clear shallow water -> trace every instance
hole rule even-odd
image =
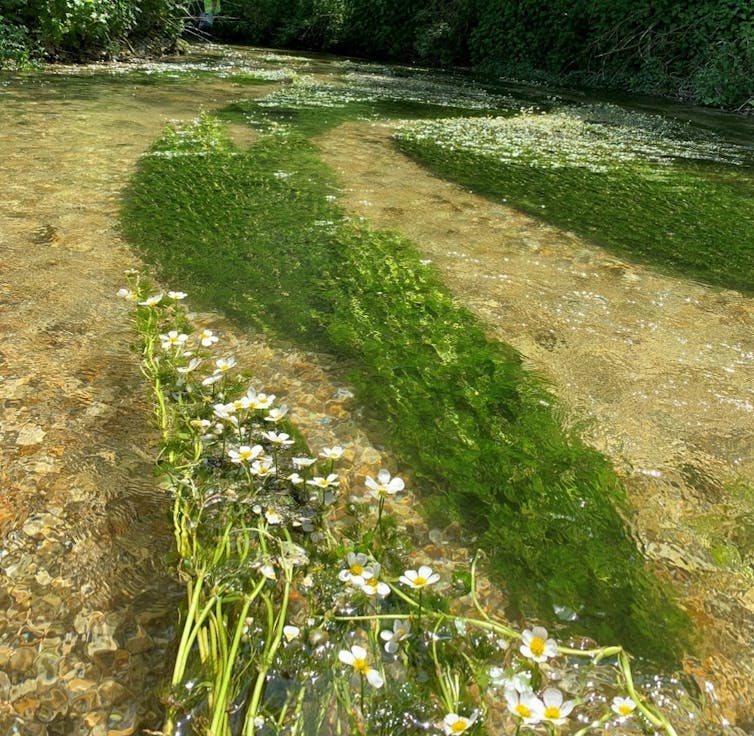
[[[111,306],[124,268],[135,265],[114,231],[119,195],[138,157],[171,118],[185,118],[270,89],[236,86],[224,76],[245,58],[236,52],[213,65],[221,79],[209,77],[203,64],[187,64],[183,73],[162,65],[144,67],[140,84],[127,83],[122,69],[88,70],[8,81],[1,88],[0,169],[9,173],[0,225],[4,261],[0,277],[4,310],[0,365],[4,472],[2,564],[6,614],[0,627],[0,652],[8,680],[0,679],[0,697],[12,706],[0,716],[21,733],[129,733],[155,709],[142,695],[164,652],[175,605],[164,596],[168,578],[149,584],[169,537],[161,521],[161,498],[151,486],[149,465],[137,450],[149,446],[147,409],[140,401],[140,378],[127,348],[129,331],[120,306]],[[746,717],[754,682],[750,654],[754,629],[751,546],[752,498],[737,487],[741,479],[752,484],[754,306],[740,295],[660,277],[609,256],[583,242],[427,176],[392,151],[387,128],[353,124],[321,139],[322,148],[343,179],[346,206],[375,224],[408,233],[444,273],[449,286],[486,322],[491,333],[513,344],[552,381],[587,440],[610,455],[627,478],[637,510],[636,535],[662,575],[675,581],[695,620],[709,635],[704,656],[686,667],[711,694],[710,719]],[[291,64],[304,74],[354,74],[353,63],[261,54],[245,70],[277,72]],[[365,65],[359,77],[384,76],[384,68]],[[724,128],[729,117],[704,115]],[[738,138],[743,123],[732,120]],[[169,80],[154,81],[168,70]]]

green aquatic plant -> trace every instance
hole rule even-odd
[[[608,723],[616,733],[633,733],[634,726],[676,736],[675,726],[634,679],[628,655],[620,646],[577,648],[558,643],[538,624],[520,633],[498,617],[489,615],[477,593],[478,558],[471,564],[467,585],[454,594],[439,573],[424,563],[407,570],[407,561],[387,552],[397,548],[393,525],[380,526],[385,500],[405,491],[403,479],[382,473],[366,484],[364,497],[339,498],[333,466],[344,452],[339,446],[322,449],[318,459],[309,457],[308,447],[287,441],[288,434],[264,428],[287,426],[286,411],[236,368],[234,356],[212,354],[221,344],[214,332],[194,329],[183,305],[185,292],[152,292],[138,274],[128,273],[131,283],[119,293],[131,303],[142,356],[142,371],[151,384],[162,447],[157,463],[163,486],[172,500],[178,576],[187,588],[171,680],[165,697],[167,711],[162,733],[175,736],[189,729],[198,736],[341,733],[398,736],[428,729],[445,734],[484,734],[489,711],[516,733],[585,734]],[[364,535],[355,519],[378,515],[379,537]],[[577,660],[596,685],[578,676],[565,679]],[[317,473],[327,474],[329,493],[321,497]],[[274,457],[274,473],[260,473],[263,462]]]
[[[669,272],[718,286],[754,294],[754,157],[749,149],[724,143],[710,135],[648,115],[631,114],[613,106],[587,106],[543,114],[524,113],[510,118],[455,118],[407,123],[395,133],[399,148],[438,174],[559,227],[574,232],[626,258]]]
[[[623,518],[631,513],[622,487],[606,459],[563,430],[554,398],[511,347],[489,340],[471,313],[456,305],[407,240],[352,223],[335,204],[335,184],[309,142],[287,130],[277,130],[243,153],[210,143],[195,146],[194,155],[166,156],[164,139],[142,161],[128,194],[123,220],[125,233],[147,259],[157,264],[164,275],[192,286],[199,301],[227,312],[244,324],[260,327],[283,338],[336,353],[343,360],[379,437],[389,440],[393,453],[413,468],[424,491],[421,505],[427,515],[446,521],[458,518],[489,552],[498,575],[508,588],[512,605],[527,614],[551,619],[553,610],[567,611],[572,629],[602,639],[618,637],[634,651],[657,660],[676,662],[688,644],[688,622],[644,564]]]

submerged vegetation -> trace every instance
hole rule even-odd
[[[437,173],[605,247],[619,255],[713,285],[754,294],[754,150],[720,143],[718,139],[650,115],[630,114],[614,106],[572,107],[555,113],[526,113],[510,118],[454,118],[405,124],[395,135],[400,148]],[[727,164],[728,172],[710,176],[709,163]]]
[[[288,408],[241,371],[233,356],[224,353],[222,336],[188,321],[183,291],[154,292],[133,272],[121,294],[132,304],[144,374],[152,387],[156,418],[162,439],[158,466],[163,487],[172,499],[178,573],[187,596],[171,680],[164,698],[168,708],[162,733],[212,736],[333,733],[396,736],[420,732],[450,735],[496,733],[541,734],[638,733],[676,735],[675,727],[653,700],[668,697],[635,681],[627,653],[620,647],[564,646],[536,623],[517,632],[497,614],[490,615],[477,593],[478,560],[468,570],[432,568],[410,548],[392,517],[392,505],[406,490],[404,481],[384,468],[348,497],[336,469],[344,449],[335,445],[312,453],[288,419]]]
[[[554,399],[511,348],[488,340],[472,316],[454,303],[407,240],[351,222],[335,204],[335,183],[307,140],[277,123],[246,152],[233,147],[215,119],[205,116],[187,129],[169,133],[143,158],[127,197],[123,220],[127,236],[150,263],[156,263],[165,277],[189,285],[203,304],[226,311],[242,322],[341,356],[380,436],[389,440],[392,452],[414,469],[427,515],[461,520],[489,553],[498,579],[505,581],[514,609],[551,621],[555,609],[577,631],[604,640],[617,638],[635,652],[659,661],[676,662],[686,646],[688,623],[647,569],[624,523],[628,510],[623,490],[606,459],[566,434],[560,425]]]

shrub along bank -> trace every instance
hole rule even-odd
[[[554,0],[546,3],[536,0],[420,0],[411,3],[384,0],[223,0],[225,19],[220,18],[213,31],[219,38],[256,44],[331,51],[376,59],[444,66],[471,66],[495,76],[614,87],[634,92],[679,97],[704,104],[751,111],[754,94],[754,5],[748,0],[699,0],[693,3],[670,0]]]
[[[657,660],[676,661],[685,647],[680,640],[688,623],[647,569],[623,521],[629,512],[622,487],[605,459],[562,431],[553,398],[537,378],[525,370],[515,350],[487,339],[471,314],[455,304],[406,239],[351,223],[333,202],[334,181],[308,141],[286,129],[266,136],[246,152],[234,149],[215,120],[205,117],[189,131],[167,134],[142,161],[129,190],[123,213],[124,232],[147,260],[157,265],[164,279],[189,286],[197,299],[238,319],[309,347],[323,348],[342,357],[375,429],[397,457],[410,466],[424,492],[424,510],[435,519],[459,519],[489,553],[495,569],[508,588],[514,610],[552,621],[554,610],[579,614],[573,628],[603,641],[618,638],[636,652]]]

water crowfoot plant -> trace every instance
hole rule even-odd
[[[472,562],[466,600],[447,596],[449,571],[438,572],[398,543],[400,533],[384,505],[375,511],[382,522],[380,539],[370,532],[374,523],[337,496],[303,496],[295,489],[304,481],[298,473],[320,472],[309,480],[316,489],[335,491],[340,481],[333,464],[343,456],[342,448],[324,448],[319,465],[287,420],[281,417],[286,432],[268,429],[273,400],[249,389],[249,379],[230,364],[219,382],[206,383],[202,366],[216,366],[204,333],[193,329],[177,299],[150,299],[138,277],[133,277],[126,297],[132,305],[142,345],[142,368],[154,392],[163,445],[157,463],[163,486],[172,498],[178,574],[186,589],[171,680],[166,685],[164,734],[176,736],[189,728],[198,736],[237,736],[330,733],[397,736],[426,732],[438,734],[486,734],[493,719],[510,732],[524,725],[535,733],[568,734],[587,719],[581,735],[609,723],[616,734],[635,718],[651,733],[677,736],[672,724],[634,680],[627,653],[619,646],[583,649],[561,645],[539,624],[520,632],[487,612],[477,590],[478,557]],[[383,501],[406,489],[403,481],[381,471],[365,485]],[[569,673],[577,659],[582,672],[594,672],[593,685]],[[160,335],[184,334],[180,349]],[[254,463],[267,463],[268,472],[250,472]],[[189,373],[178,370],[200,359]]]

